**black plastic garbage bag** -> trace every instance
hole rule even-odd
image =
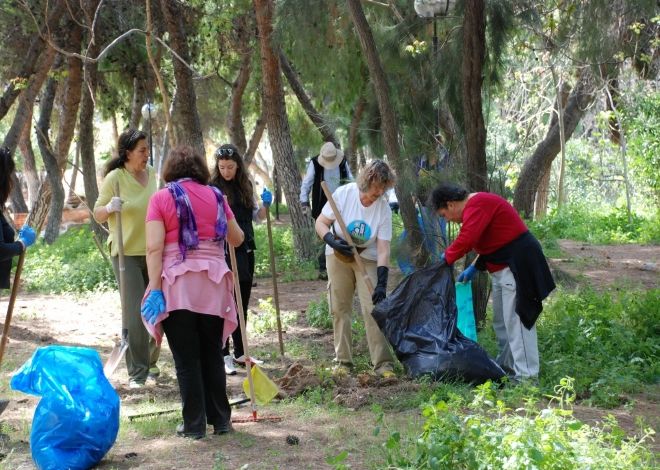
[[[477,343],[463,336],[457,328],[457,311],[454,286],[450,268],[444,262],[435,264],[419,270],[404,279],[387,298],[375,306],[372,314],[383,333],[393,347],[398,358],[412,378],[428,374],[438,380],[461,380],[478,385],[489,379],[498,381],[505,375],[504,371],[495,363]]]
[[[119,397],[105,376],[99,354],[94,349],[54,345],[37,349],[32,356],[11,379],[12,389],[42,397],[35,411],[32,423],[30,445],[34,462],[39,470],[63,469],[78,470],[91,468],[99,462],[114,443],[118,432],[120,404]]]

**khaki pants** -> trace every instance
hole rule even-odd
[[[375,370],[380,373],[386,370],[393,370],[393,357],[388,343],[371,314],[373,307],[371,295],[355,262],[349,264],[338,260],[334,255],[327,255],[326,261],[329,283],[329,303],[332,309],[334,337],[334,344],[337,362],[345,364],[352,364],[352,341],[351,322],[353,297],[357,286],[361,308],[361,312],[365,323],[366,337],[370,354],[370,358]],[[362,260],[372,283],[376,285],[377,273],[377,267],[375,261]]]
[[[497,364],[514,371],[516,379],[533,378],[537,377],[539,372],[539,355],[537,341],[537,334],[535,326],[528,330],[522,323],[519,316],[515,311],[516,297],[516,281],[509,267],[492,274],[493,318],[493,325],[497,338],[499,353],[496,359]]]
[[[149,368],[155,366],[160,352],[160,348],[149,334],[142,322],[141,313],[141,304],[148,282],[148,277],[145,256],[124,256],[125,268],[124,272],[126,292],[124,293],[122,317],[123,323],[128,330],[128,347],[125,358],[129,377],[137,382],[144,383],[147,378]],[[118,285],[119,279],[118,256],[113,256],[112,262]]]

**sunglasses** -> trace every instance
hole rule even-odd
[[[231,148],[219,148],[216,152],[215,154],[216,158],[221,157],[232,157],[234,154],[234,150]]]

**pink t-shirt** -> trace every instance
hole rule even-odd
[[[189,197],[196,222],[200,241],[207,240],[215,238],[215,226],[217,214],[217,199],[212,189],[208,186],[192,181],[183,181],[181,185]],[[178,243],[179,226],[174,199],[167,188],[163,188],[155,193],[150,199],[147,211],[146,221],[163,221],[166,230],[165,245],[172,243]],[[224,206],[227,221],[234,219],[234,214],[225,199]]]

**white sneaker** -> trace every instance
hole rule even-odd
[[[236,369],[234,365],[233,359],[231,355],[228,355],[224,356],[224,361],[225,371],[226,375],[236,375]]]

